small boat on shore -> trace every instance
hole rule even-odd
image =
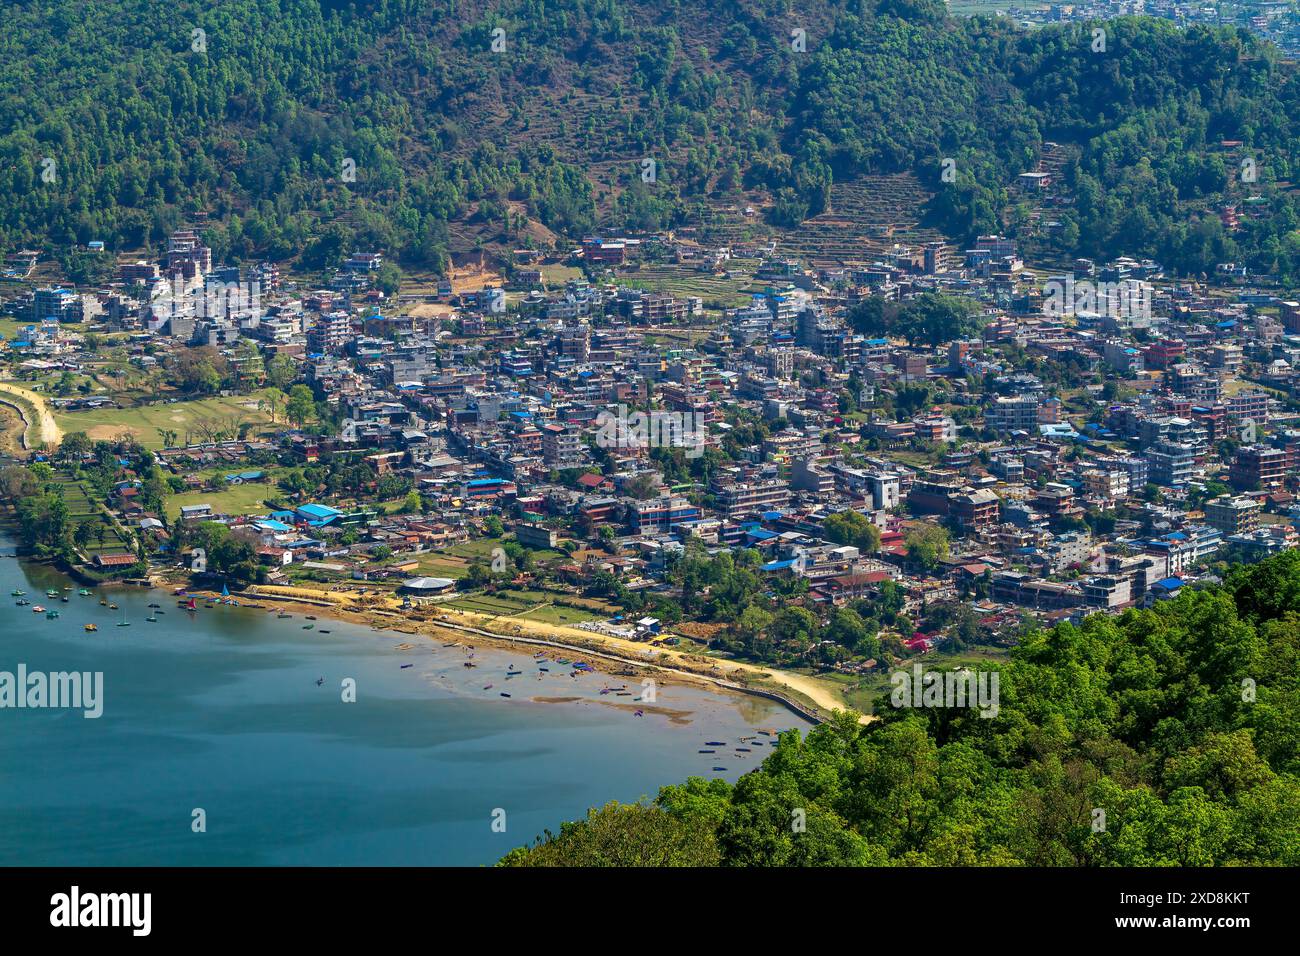
[[[284,619],[291,618],[290,614],[282,612],[277,614],[277,618]]]
[[[309,621],[314,621],[318,619],[314,616],[308,615],[305,619]]]
[[[707,741],[706,744],[708,746],[725,746],[727,742],[717,741]]]
[[[322,629],[319,629],[318,633],[324,634],[328,634],[332,632],[328,629]],[[406,665],[409,666],[411,665]]]

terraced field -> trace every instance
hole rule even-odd
[[[74,525],[89,521],[95,526],[89,541],[81,550],[92,559],[98,554],[110,554],[134,551],[133,545],[121,535],[112,521],[102,508],[95,504],[83,483],[76,481],[64,474],[54,479],[59,486],[71,520]]]
[[[871,262],[878,258],[896,243],[915,246],[932,241],[942,241],[946,238],[938,230],[921,225],[924,207],[932,196],[912,173],[864,177],[832,186],[830,209],[803,222],[798,229],[780,236],[777,253],[800,259],[813,268]],[[947,250],[950,254],[956,250],[950,245]]]

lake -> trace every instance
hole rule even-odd
[[[46,598],[45,589],[72,583],[60,573],[7,556],[0,561],[0,672],[103,672],[103,716],[91,720],[75,709],[0,709],[0,865],[482,865],[609,800],[634,801],[691,775],[736,778],[759,763],[775,738],[757,734],[809,725],[776,702],[692,686],[658,683],[654,706],[601,690],[630,680],[593,673],[571,678],[568,666],[533,659],[531,651],[475,650],[470,669],[466,650],[438,640],[320,618],[310,631],[299,613],[286,620],[264,610],[224,606],[187,613],[167,593],[136,588],[96,590],[94,597]],[[26,590],[25,600],[60,611],[57,621],[15,605],[14,588]],[[147,622],[152,601],[164,611],[155,624]],[[194,833],[195,810],[201,810],[207,830]],[[355,682],[355,701],[344,701],[346,681]],[[99,604],[101,595],[122,608],[117,612]],[[0,549],[12,555],[13,542],[0,537]]]

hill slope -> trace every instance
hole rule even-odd
[[[549,229],[570,239],[596,229],[661,228],[702,219],[710,202],[747,191],[777,227],[790,228],[827,210],[832,184],[912,170],[933,194],[928,223],[957,239],[1031,218],[1010,183],[1037,165],[1046,140],[1070,144],[1072,161],[1061,171],[1074,204],[1055,209],[1051,246],[1060,253],[1152,255],[1187,273],[1233,257],[1292,281],[1300,273],[1294,199],[1274,183],[1291,181],[1300,110],[1296,76],[1272,49],[1244,34],[1135,18],[1108,22],[1106,52],[1095,52],[1091,31],[1077,26],[1022,32],[999,20],[948,18],[936,0],[720,0],[380,0],[372,3],[311,0],[233,0],[219,4],[125,0],[95,4],[47,0],[11,4],[0,46],[0,110],[10,122],[0,140],[0,248],[103,240],[120,249],[153,245],[181,222],[200,223],[219,257],[300,258],[309,268],[327,264],[353,245],[380,246],[408,264],[441,268],[450,251],[509,247]],[[1238,234],[1224,233],[1216,208],[1259,195]],[[1242,182],[1240,162],[1253,159],[1258,181]],[[793,49],[792,30],[805,30],[806,50]],[[1219,148],[1222,139],[1245,142],[1235,153]],[[653,182],[643,181],[644,160],[654,160]],[[956,180],[940,177],[947,158]]]

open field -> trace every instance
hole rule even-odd
[[[56,411],[53,418],[64,432],[85,431],[92,440],[111,439],[127,432],[147,448],[158,449],[163,447],[163,432],[167,429],[177,433],[177,440],[184,444],[187,434],[192,442],[209,440],[204,430],[227,429],[233,423],[250,423],[255,427],[271,423],[268,413],[258,409],[259,392],[243,396],[217,397],[123,408],[109,408],[70,412]]]
[[[178,517],[182,506],[201,504],[210,504],[215,514],[244,515],[265,514],[270,510],[264,503],[265,498],[274,496],[276,490],[274,485],[262,482],[249,482],[241,484],[233,484],[218,492],[200,491],[187,492],[168,496],[165,509],[170,517]]]

